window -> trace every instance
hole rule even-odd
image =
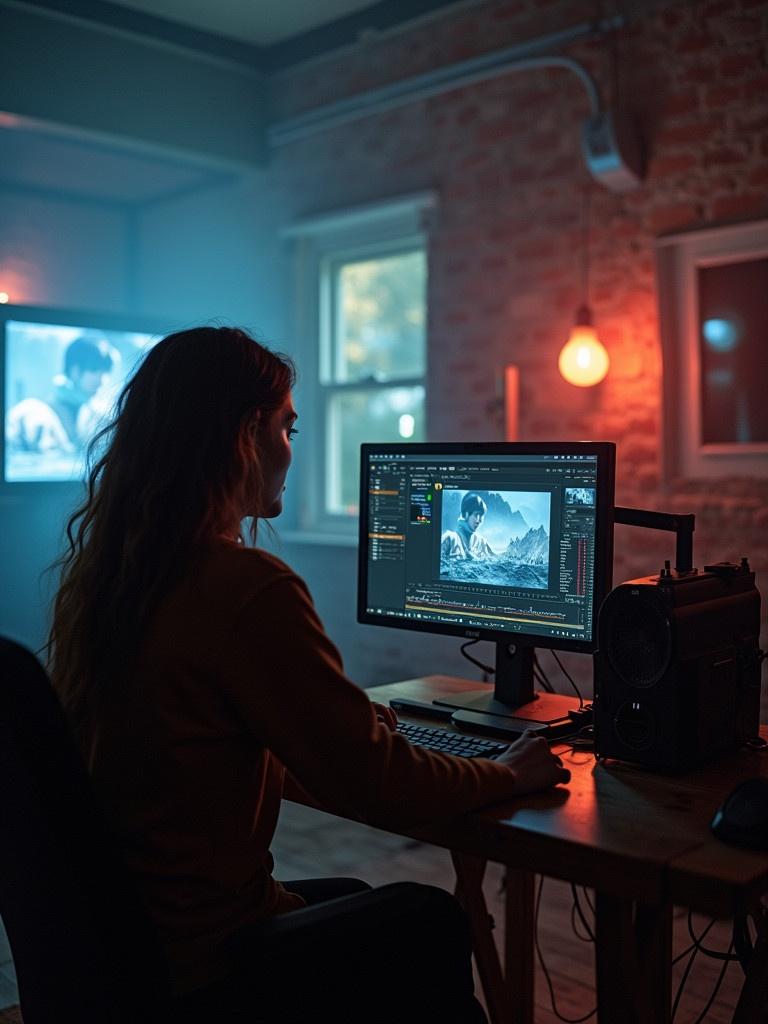
[[[356,527],[359,497],[359,450],[361,442],[425,441],[425,401],[428,275],[425,214],[434,205],[430,194],[416,196],[305,221],[287,232],[296,243],[298,263],[300,362],[302,435],[312,438],[312,454],[300,469],[303,495],[298,526],[305,531],[351,533]]]
[[[765,334],[768,315],[768,221],[685,233],[658,240],[658,282],[664,363],[665,463],[666,477],[705,478],[762,474],[768,469],[768,407],[765,401],[765,382],[768,378],[768,347]]]

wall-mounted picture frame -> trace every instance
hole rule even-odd
[[[656,240],[657,287],[663,360],[663,473],[666,483],[678,479],[704,479],[768,475],[768,219],[663,236]]]

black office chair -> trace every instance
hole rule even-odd
[[[133,1024],[181,1019],[172,997],[157,939],[113,850],[110,835],[97,806],[86,769],[45,672],[32,653],[11,641],[0,638],[0,915],[6,927],[17,973],[21,1010],[26,1024]],[[191,1020],[185,1009],[183,1020]]]
[[[262,992],[258,973],[254,942],[232,948],[233,964],[242,955],[256,999],[243,1001],[227,979],[182,998],[173,998],[158,940],[113,846],[113,840],[95,798],[88,773],[47,675],[35,657],[19,644],[0,637],[0,915],[5,925],[15,963],[23,1024],[212,1024],[304,1023],[313,1014],[318,990],[307,987],[308,1014],[285,1016],[282,991],[271,972],[266,970]],[[361,911],[370,929],[370,906],[382,912],[381,921],[423,923],[422,905],[432,915],[436,889],[401,883],[303,908],[256,926],[253,938],[264,942],[264,952],[288,948],[289,984],[297,984],[292,959],[312,958],[323,947],[339,919],[354,931]],[[355,992],[352,977],[344,999],[345,1019],[377,1020],[368,990]],[[404,1003],[397,1016],[404,1024],[425,1018],[422,1009],[409,1016],[407,988],[401,987]],[[441,921],[452,923],[455,911],[439,902]],[[452,928],[444,933],[451,943],[459,931]],[[480,1019],[482,1012],[478,1011],[465,1019]]]

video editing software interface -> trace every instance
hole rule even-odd
[[[597,454],[441,454],[405,453],[394,449],[390,452],[368,452],[363,470],[367,516],[362,557],[368,570],[363,609],[371,616],[403,620],[428,631],[433,624],[465,634],[473,629],[503,631],[568,642],[592,642],[595,628],[595,552],[598,463]]]

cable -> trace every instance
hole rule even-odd
[[[537,956],[549,990],[552,1011],[558,1019],[566,1024],[582,1024],[596,1014],[597,1007],[584,1016],[577,1018],[568,1018],[562,1015],[557,1008],[552,980],[543,958],[538,932],[539,913],[544,879],[541,875],[536,898],[534,917],[534,939]]]
[[[584,706],[584,698],[578,686],[574,683],[570,673],[566,671],[565,667],[557,655],[557,651],[553,649],[552,655],[556,661],[563,675],[568,681],[579,698],[579,710],[581,711]]]
[[[698,947],[699,952],[706,956],[719,960],[725,960],[732,962],[739,960],[737,955],[731,955],[730,948],[727,954],[706,948],[702,944],[706,932],[697,938],[693,931],[692,916],[692,912],[689,911],[687,921],[688,931],[693,943]],[[714,919],[710,925],[714,924]],[[731,946],[734,946],[732,941]]]
[[[572,925],[573,923],[573,914],[576,913],[586,932],[586,939],[579,935],[574,926],[574,931],[578,937],[586,941],[595,942],[595,937],[592,928],[587,920],[580,903],[578,892],[576,885],[572,883],[571,889],[574,902],[572,912]]]
[[[677,1011],[683,991],[698,951],[698,946],[694,944],[692,953],[684,971],[673,1003],[671,1019],[674,1022]]]
[[[685,950],[672,960],[672,966],[676,965],[679,961],[689,954],[694,949],[698,950],[699,943],[704,939],[716,922],[716,919],[712,919],[700,936],[699,939],[695,939]],[[689,923],[691,919],[691,911],[688,911]]]
[[[694,1024],[704,1024],[709,1011],[716,998],[723,981],[731,959],[727,954],[722,954],[724,959],[723,965],[713,990],[706,1005],[697,1018]],[[729,947],[728,954],[733,948],[733,939]]]
[[[493,675],[495,672],[495,668],[488,666],[474,658],[465,651],[467,647],[477,644],[480,641],[476,639],[468,641],[461,645],[460,652],[465,658],[484,672]]]
[[[699,937],[693,932],[692,911],[689,910],[687,916],[687,927],[693,943],[672,961],[673,965],[680,961],[684,956],[691,952],[690,958],[681,979],[675,998],[672,1011],[672,1020],[674,1020],[681,998],[696,956],[699,952],[714,959],[722,961],[723,965],[713,990],[706,1005],[694,1024],[703,1024],[720,988],[729,964],[739,960],[738,956],[732,954],[736,941],[734,936],[726,952],[722,952],[708,949],[702,945],[704,939],[716,922],[716,918],[711,920]]]
[[[553,693],[555,692],[553,687],[536,662],[534,663],[533,672],[534,678],[546,692]]]

